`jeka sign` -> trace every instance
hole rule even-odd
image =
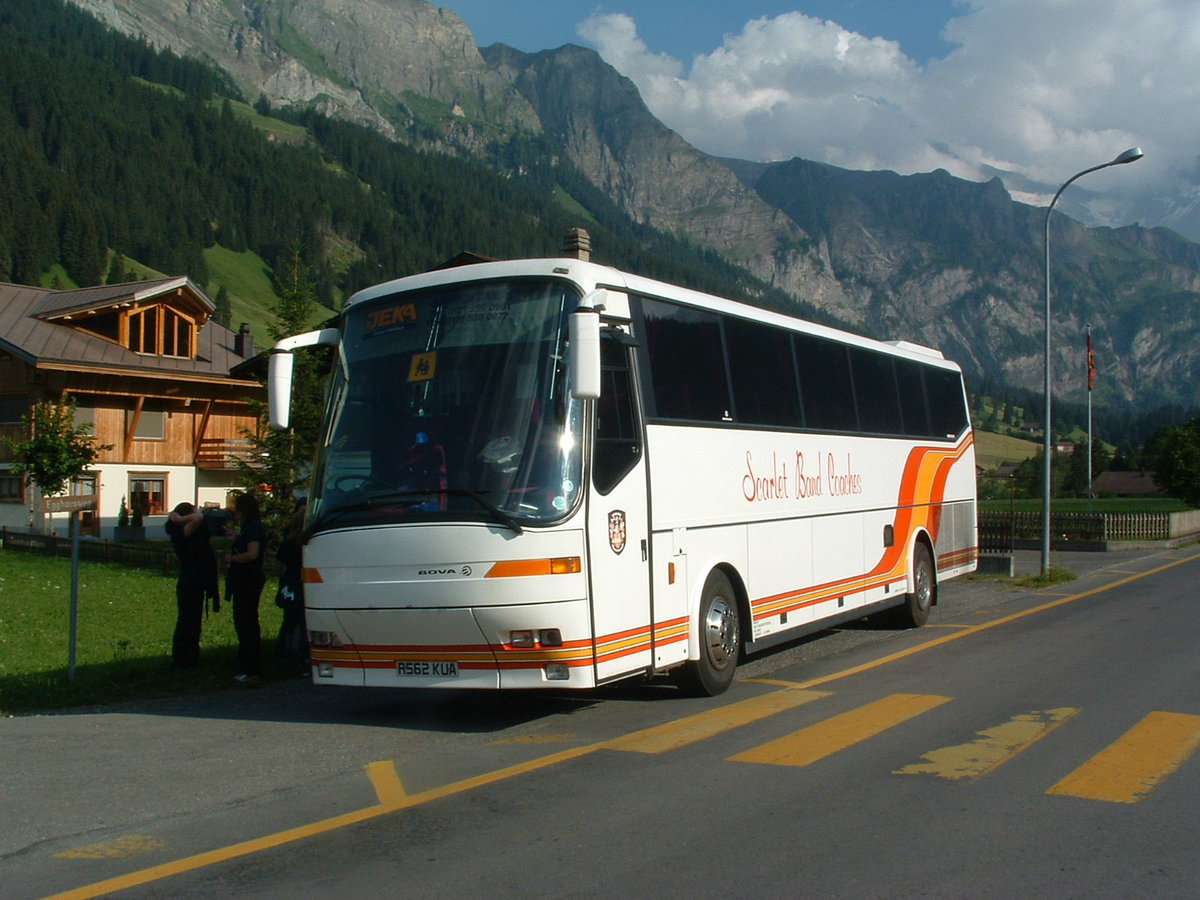
[[[832,452],[808,455],[798,450],[790,461],[786,456],[781,460],[777,453],[772,452],[769,467],[755,461],[752,451],[746,451],[746,472],[742,479],[742,494],[748,502],[803,500],[815,497],[839,497],[863,494],[863,476],[854,470],[851,453],[847,452],[843,463]]]

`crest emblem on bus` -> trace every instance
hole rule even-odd
[[[608,512],[608,529],[610,546],[614,553],[619,555],[625,547],[626,541],[626,515],[624,511],[616,510]]]

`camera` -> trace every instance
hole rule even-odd
[[[221,507],[206,507],[203,511],[203,518],[207,529],[210,535],[218,535],[222,534],[225,528],[234,518],[232,511]]]

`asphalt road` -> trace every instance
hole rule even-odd
[[[855,625],[747,661],[729,694],[711,699],[682,699],[668,685],[625,685],[586,695],[430,693],[315,688],[301,681],[226,694],[0,721],[0,892],[1,896],[266,897],[690,896],[887,897],[1193,897],[1200,882],[1196,804],[1200,797],[1200,666],[1196,598],[1200,551],[1193,548],[1059,555],[1054,562],[1082,575],[1074,583],[1036,591],[978,578],[947,583],[928,627],[908,632]],[[1036,557],[1021,555],[1018,570],[1036,570]]]

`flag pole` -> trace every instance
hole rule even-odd
[[[1088,436],[1087,459],[1087,510],[1090,516],[1092,512],[1093,494],[1093,456],[1092,391],[1095,378],[1095,362],[1090,324],[1086,324],[1087,342],[1087,424]]]

